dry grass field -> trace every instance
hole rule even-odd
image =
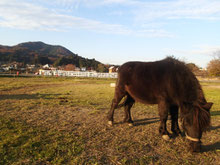
[[[186,138],[181,136],[171,139],[171,141],[164,141],[158,134],[159,118],[156,105],[145,105],[136,103],[132,109],[132,115],[135,122],[133,128],[123,123],[123,109],[117,109],[115,115],[115,120],[116,124],[112,127],[107,125],[106,117],[114,92],[114,88],[110,88],[110,84],[116,80],[67,78],[32,77],[0,77],[0,164],[90,164],[133,164],[190,164],[209,164],[218,165],[220,161],[220,83],[202,83],[205,94],[208,101],[214,102],[211,112],[212,127],[204,134],[202,140],[203,144],[201,153],[189,153]],[[170,131],[170,121],[168,121],[168,128]]]

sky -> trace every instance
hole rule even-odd
[[[160,60],[171,55],[188,63],[190,62],[194,63],[200,67],[206,67],[210,60],[214,58],[213,54],[220,49],[220,0],[0,0],[0,45],[7,45],[12,46],[22,42],[37,41],[41,41],[53,45],[60,45],[65,47],[74,53],[86,58],[94,58],[99,61],[106,64],[115,64],[120,65],[128,61],[151,61]]]

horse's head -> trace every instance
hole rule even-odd
[[[188,113],[185,114],[183,118],[183,123],[182,123],[184,131],[185,131],[186,137],[190,142],[190,151],[195,152],[199,152],[201,149],[201,143],[202,133],[209,127],[210,123],[210,109],[213,103],[207,103],[207,102],[203,104],[197,104],[188,109]]]

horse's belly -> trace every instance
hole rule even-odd
[[[158,99],[153,93],[146,91],[142,89],[136,88],[135,89],[131,87],[127,86],[125,86],[125,88],[128,93],[135,101],[145,104],[156,104],[158,103]]]
[[[149,99],[146,99],[146,97],[138,97],[132,96],[132,99],[133,97],[135,101],[138,102],[145,104],[157,104],[158,103],[156,99],[151,99],[153,98]]]

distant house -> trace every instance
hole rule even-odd
[[[81,70],[82,71],[86,71],[86,67],[82,67]]]
[[[22,67],[22,63],[17,62],[13,62],[8,65],[12,68],[10,69],[16,69],[16,70]]]
[[[42,66],[44,70],[45,69],[50,69],[51,66],[48,64]]]
[[[88,70],[86,71],[92,72],[96,72],[92,67],[90,67],[86,69]]]
[[[52,76],[53,74],[52,70],[46,69],[47,70],[41,69],[39,71],[39,75]]]
[[[118,68],[114,66],[111,66],[109,69],[109,73],[113,73],[118,71]]]
[[[75,70],[76,71],[80,71],[80,68],[76,67]]]
[[[14,69],[14,67],[12,66],[7,66],[3,68],[6,72],[7,71]]]
[[[53,67],[52,67],[49,69],[53,71],[54,70],[59,70],[57,68]]]
[[[33,70],[36,66],[33,64],[34,65],[27,64],[26,67],[31,70]]]

